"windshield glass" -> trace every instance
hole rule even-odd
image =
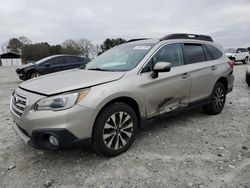
[[[47,57],[46,57],[39,60],[35,62],[35,64],[39,64],[52,58],[51,56]]]
[[[228,53],[236,53],[236,49],[230,48],[231,49],[226,49],[225,52]]]
[[[127,43],[129,44],[124,44],[117,47],[111,49],[97,57],[86,66],[86,69],[91,69],[107,71],[127,71],[133,69],[143,58],[149,51],[152,47],[155,44],[151,43]]]

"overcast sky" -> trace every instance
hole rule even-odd
[[[41,42],[46,41],[52,44],[60,44],[65,40],[70,38],[74,39],[83,38],[89,39],[95,44],[101,43],[106,38],[114,38],[121,37],[127,39],[142,37],[147,37],[158,38],[170,33],[180,33],[185,32],[211,35],[215,41],[220,43],[225,47],[245,47],[250,46],[250,0],[150,0],[104,0],[100,1],[94,0],[0,0],[0,44],[5,43],[10,37],[26,36],[34,42]]]

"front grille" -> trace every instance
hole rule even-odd
[[[18,116],[22,116],[23,113],[25,109],[27,102],[27,98],[23,96],[22,96],[19,94],[14,93],[12,96],[11,103],[11,107],[14,113],[18,115]]]

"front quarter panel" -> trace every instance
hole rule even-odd
[[[141,92],[139,87],[138,87],[141,80],[140,76],[136,75],[126,75],[127,73],[125,75],[125,76],[120,79],[119,80],[104,84],[99,85],[91,88],[88,94],[88,95],[78,104],[86,107],[95,109],[97,114],[94,114],[95,118],[96,117],[101,109],[112,100],[122,97],[127,97],[131,98],[136,101],[138,105],[140,110],[141,116],[145,116],[145,108],[143,100],[143,96]]]

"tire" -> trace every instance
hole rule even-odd
[[[33,78],[40,77],[42,75],[38,72],[32,72],[30,76],[31,80]]]
[[[250,88],[250,72],[247,71],[246,74],[246,82]]]
[[[97,118],[95,123],[92,137],[93,139],[93,149],[100,155],[108,157],[112,157],[120,154],[126,151],[130,147],[134,140],[138,129],[138,119],[136,114],[134,110],[128,105],[124,103],[118,102],[120,103],[113,103],[104,108],[99,114]]]
[[[247,64],[248,62],[248,58],[247,56],[243,62],[243,64]]]
[[[214,87],[212,94],[210,103],[207,105],[203,106],[203,111],[207,114],[211,115],[215,115],[219,114],[223,110],[226,99],[226,94],[227,94],[225,86],[221,82],[217,82]]]

